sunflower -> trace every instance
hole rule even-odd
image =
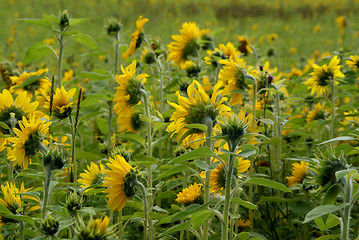
[[[135,133],[139,131],[140,129],[144,124],[144,123],[140,118],[140,113],[138,112],[136,112],[131,109],[125,114],[119,115],[119,117],[117,119],[118,128],[118,132],[122,133],[123,132],[131,132]]]
[[[304,82],[305,85],[309,85],[307,89],[311,89],[311,94],[317,93],[318,97],[322,96],[322,95],[328,91],[328,85],[329,87],[331,81],[338,77],[344,77],[344,74],[340,71],[341,65],[338,65],[340,61],[341,60],[336,57],[338,56],[334,56],[330,62],[328,66],[325,64],[323,66],[319,66],[315,64],[313,64],[313,68],[314,68],[313,72],[310,74],[312,78],[310,78]],[[338,84],[337,80],[333,83]]]
[[[2,185],[1,186],[1,190],[3,194],[4,198],[2,200],[0,197],[0,204],[1,204],[10,210],[13,214],[17,214],[19,210],[17,210],[23,207],[25,207],[26,208],[22,210],[30,211],[34,211],[40,209],[40,206],[37,205],[29,207],[31,206],[26,202],[26,199],[33,200],[37,200],[36,198],[29,195],[18,195],[21,193],[25,193],[32,189],[25,189],[23,181],[22,184],[21,182],[20,189],[16,187],[16,184],[7,182]],[[7,223],[5,222],[10,222],[15,221],[12,219],[1,217],[0,225]],[[21,200],[22,198],[25,204],[26,205],[23,205]]]
[[[69,89],[68,93],[62,85],[61,89],[57,88],[53,97],[52,107],[51,110],[54,115],[58,118],[60,119],[64,119],[68,117],[71,113],[72,109],[71,108],[72,103],[71,100],[73,96],[74,96],[76,92],[76,88]],[[46,103],[47,107],[50,107],[50,97],[47,97],[48,102]]]
[[[181,203],[187,206],[193,203],[200,203],[200,197],[202,189],[201,185],[195,183],[186,188],[185,188],[180,192],[177,194],[177,198],[175,200],[179,203]]]
[[[246,75],[245,63],[243,59],[238,59],[234,61],[226,60],[221,60],[218,62],[224,65],[224,66],[219,73],[219,82],[221,82],[224,87],[223,91],[223,95],[231,94],[231,98],[229,104],[233,106],[239,104],[243,104],[242,98],[243,98],[242,94],[234,91],[241,90],[245,91],[250,88],[245,81],[245,73]]]
[[[249,220],[245,220],[241,218],[239,219],[237,225],[238,223],[238,227],[244,228],[245,227],[249,227],[251,226],[251,222]]]
[[[136,22],[136,30],[132,35],[132,40],[128,49],[122,54],[122,58],[127,59],[134,54],[135,50],[140,47],[143,40],[144,36],[142,29],[144,24],[150,20],[146,18],[143,18],[141,15],[138,20]]]
[[[85,192],[89,191],[91,188],[95,188],[102,185],[103,179],[105,172],[104,164],[103,166],[100,162],[99,165],[99,166],[93,162],[91,162],[90,165],[87,166],[87,171],[85,168],[84,173],[81,173],[80,175],[82,179],[78,179],[78,182],[81,183],[81,187],[84,188],[86,188]]]
[[[155,62],[156,62],[156,55],[150,48],[150,50],[146,47],[145,47],[142,52],[141,55],[141,62],[142,62],[149,65]]]
[[[177,143],[184,137],[182,144],[185,146],[189,146],[194,149],[199,147],[206,140],[199,140],[206,137],[206,133],[199,129],[186,127],[187,124],[205,124],[205,122],[209,117],[215,126],[217,116],[226,116],[232,110],[227,106],[222,103],[228,99],[221,96],[222,90],[219,90],[221,83],[217,83],[213,88],[213,92],[210,98],[204,90],[200,83],[194,79],[193,82],[187,87],[187,94],[188,98],[180,95],[179,91],[176,92],[179,104],[168,102],[168,103],[177,110],[172,115],[170,119],[172,122],[167,128],[167,132],[172,132],[171,138],[177,132]]]
[[[346,64],[351,67],[355,69],[353,70],[357,71],[359,68],[359,56],[355,55],[351,55],[350,58],[350,60],[346,60]]]
[[[214,48],[213,42],[214,42],[213,38],[210,33],[211,33],[210,29],[204,29],[200,30],[200,38],[202,42],[201,47],[204,50],[213,50]]]
[[[238,50],[246,56],[249,54],[247,53],[252,53],[251,44],[247,38],[243,36],[239,36],[237,37],[239,42]]]
[[[111,233],[112,232],[108,232],[108,226],[110,221],[108,217],[106,215],[102,220],[100,219],[95,219],[88,222],[87,225],[82,221],[81,220],[79,225],[76,226],[78,226],[77,233],[77,238],[80,240],[94,239],[95,240],[103,240],[108,238]]]
[[[317,103],[314,107],[314,109],[308,112],[307,119],[306,118],[307,123],[309,123],[315,120],[326,119],[326,112],[324,108],[324,102],[323,104]]]
[[[128,198],[132,197],[134,194],[134,186],[133,181],[135,177],[136,179],[135,171],[126,161],[123,157],[119,155],[115,155],[114,158],[109,158],[110,162],[106,165],[111,169],[105,171],[106,177],[104,177],[104,181],[103,186],[106,187],[105,193],[108,193],[107,197],[109,198],[107,206],[111,208],[114,212],[117,208],[120,212],[125,205]]]
[[[174,41],[167,45],[169,53],[168,57],[168,61],[173,61],[179,68],[188,60],[190,56],[197,57],[198,55],[199,47],[200,31],[196,23],[191,22],[187,23],[183,23],[182,28],[180,31],[180,35],[173,35],[172,38]]]
[[[29,97],[32,98],[34,93],[37,98],[44,97],[48,96],[51,84],[49,80],[45,75],[48,71],[47,67],[46,69],[41,69],[35,72],[26,73],[28,72],[26,72],[22,73],[19,77],[15,76],[10,77],[10,81],[11,80],[13,85],[10,89],[10,92],[17,94],[23,91],[26,91]],[[42,77],[33,81],[31,79],[30,83],[22,87],[25,81],[31,77],[35,77],[36,76],[42,76]]]
[[[339,29],[340,34],[343,35],[344,33],[344,32],[346,25],[346,21],[344,17],[345,16],[338,16],[336,19],[337,25]]]
[[[43,150],[45,141],[43,140],[45,135],[48,133],[51,122],[46,122],[46,120],[37,119],[33,113],[29,118],[23,117],[22,122],[19,123],[20,129],[14,128],[13,130],[17,137],[10,137],[9,140],[13,144],[13,148],[8,152],[7,157],[16,164],[21,166],[22,168],[27,169],[32,157],[40,150]]]
[[[143,85],[146,81],[147,74],[140,74],[137,76],[135,76],[136,66],[136,61],[134,60],[131,64],[124,69],[121,65],[122,75],[116,75],[115,80],[120,85],[116,88],[117,90],[113,100],[115,102],[114,111],[117,115],[125,115],[130,111],[132,107],[138,104],[141,100],[143,93],[144,86]]]
[[[14,101],[13,97],[9,91],[5,89],[0,95],[0,121],[6,124],[9,128],[0,127],[0,132],[3,134],[10,134],[10,129],[13,127],[19,127],[18,123],[22,120],[23,116],[27,116],[35,112],[39,103],[37,102],[31,102],[31,99],[27,96],[26,92],[23,92],[18,95]],[[0,137],[0,151],[4,151],[6,140],[6,138]],[[13,120],[12,118],[13,115]]]
[[[198,78],[199,74],[201,70],[201,69],[198,64],[194,63],[192,60],[188,60],[182,65],[182,69],[186,71],[188,77],[191,78]]]
[[[292,166],[292,176],[290,177],[286,177],[286,178],[288,181],[287,185],[288,187],[292,187],[300,183],[301,183],[307,172],[309,168],[309,162],[306,162],[302,161],[299,163],[293,163]]]

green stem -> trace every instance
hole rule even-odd
[[[73,182],[77,183],[77,164],[75,151],[76,135],[76,126],[74,126],[74,124],[72,116],[69,116],[71,129],[72,138],[71,139],[71,153],[73,168]]]
[[[353,190],[352,179],[351,177],[346,177],[347,182],[345,187],[346,187],[344,191],[344,202],[349,204],[348,206],[344,208],[342,223],[341,240],[349,240],[350,219],[351,206],[352,190]]]
[[[11,121],[10,120],[11,124],[11,128],[9,129],[11,137],[14,137],[15,135],[14,131],[13,130],[16,126],[16,121],[17,123],[15,116],[15,114],[14,113],[10,113]],[[12,161],[9,161],[8,170],[8,174],[9,182],[13,183],[13,177],[14,165]]]
[[[147,156],[151,158],[152,156],[152,129],[151,116],[149,99],[148,95],[146,91],[143,91],[144,94],[143,99],[144,106],[145,110],[145,114],[148,120],[147,122],[146,120],[147,132]],[[152,170],[151,165],[147,167],[148,181],[148,185],[149,195],[148,199],[149,211],[150,212],[153,205],[152,186],[153,179],[152,178]],[[152,219],[148,218],[149,235],[149,239],[152,239],[153,234],[152,227]]]
[[[113,147],[111,138],[112,136],[112,126],[113,110],[113,101],[111,100],[108,101],[109,111],[108,127],[107,136],[108,152],[108,156],[111,156],[111,154]]]
[[[49,196],[49,188],[51,180],[51,171],[47,166],[46,168],[46,176],[44,188],[44,196],[42,210],[42,219],[45,219],[47,204],[48,206]]]
[[[122,210],[119,211],[118,222],[118,233],[119,239],[122,239],[122,234],[123,230],[122,225]]]
[[[335,82],[333,77],[331,80],[331,116],[332,114],[331,119],[330,134],[330,138],[333,139],[334,137],[334,130],[335,114]]]
[[[25,230],[24,232],[25,227],[25,223],[22,221],[19,222],[20,227],[19,225],[20,229],[20,238],[21,240],[25,240]]]
[[[213,120],[208,116],[204,119],[204,123],[207,127],[206,139],[207,138],[209,138],[209,139],[206,140],[206,144],[211,150],[212,148],[212,142],[210,138],[211,137],[212,135],[213,124]],[[211,171],[206,171],[206,175],[204,187],[204,204],[208,203],[209,202],[210,190],[210,179]],[[206,221],[204,224],[203,229],[203,233],[202,238],[203,240],[207,240],[208,239],[209,225],[209,221]],[[207,165],[209,166],[211,163],[211,159],[209,156],[206,160]]]
[[[276,98],[275,102],[276,108],[276,131],[276,136],[279,140],[279,144],[276,147],[276,165],[279,166],[281,162],[281,123],[281,113],[280,98],[279,93],[276,93]],[[282,179],[282,183],[284,183],[284,178],[285,174],[284,169],[284,162],[283,164]]]
[[[115,77],[118,73],[118,67],[119,51],[119,43],[118,45],[119,40],[119,36],[118,35],[116,40],[115,38],[115,54],[114,69],[114,75]]]
[[[57,68],[58,74],[58,88],[61,88],[62,84],[62,66],[63,50],[63,36],[61,33],[58,38],[59,46],[58,64],[58,70]]]
[[[149,236],[149,232],[148,229],[149,225],[148,210],[149,210],[147,204],[146,188],[145,187],[141,182],[137,181],[136,180],[136,184],[139,188],[143,195],[143,199],[144,221],[144,239],[147,240]]]
[[[256,128],[256,110],[257,92],[257,83],[255,79],[255,82],[253,86],[253,93],[252,108],[252,112],[253,116],[252,125],[253,128]],[[253,203],[253,186],[251,183],[249,186],[249,202]],[[253,228],[253,217],[254,213],[252,209],[249,209],[249,220],[251,224],[251,231]],[[249,171],[250,176],[252,176],[254,169],[253,170],[254,164],[254,160],[250,165],[250,173]]]

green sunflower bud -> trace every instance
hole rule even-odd
[[[44,222],[42,224],[41,228],[42,231],[45,235],[50,236],[55,235],[59,230],[59,221],[51,216],[52,215],[48,215]]]
[[[235,147],[239,144],[241,139],[246,132],[248,126],[244,124],[243,120],[239,120],[238,116],[235,115],[229,119],[224,123],[220,123],[220,126],[222,130],[222,136],[227,137],[229,144],[230,142],[230,146]]]
[[[54,170],[58,169],[62,169],[65,164],[64,158],[62,154],[56,151],[50,151],[48,154],[44,155],[43,156],[43,165],[51,171]]]
[[[60,21],[59,26],[61,31],[65,31],[66,29],[69,25],[69,18],[70,20],[68,13],[66,9],[65,12],[64,10],[60,17]]]
[[[115,18],[109,18],[108,20],[108,24],[105,26],[107,31],[107,34],[112,37],[117,38],[117,36],[121,30],[122,28],[122,24],[121,26],[120,20],[119,20]]]
[[[68,196],[66,200],[66,207],[68,211],[72,214],[81,209],[82,208],[82,204],[84,200],[82,196],[74,192],[71,192]]]

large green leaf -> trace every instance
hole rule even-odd
[[[185,165],[177,165],[163,172],[158,176],[156,180],[158,180],[166,177],[171,176],[178,173],[189,169],[189,167]]]
[[[187,221],[181,224],[177,225],[176,225],[168,229],[157,236],[157,238],[159,238],[169,235],[169,234],[183,230],[185,230],[189,229],[190,225],[191,225],[191,221]]]
[[[192,227],[195,229],[199,228],[201,226],[207,221],[211,218],[213,217],[214,213],[211,211],[207,209],[203,209],[205,210],[202,210],[192,214],[191,216],[192,220]]]
[[[94,50],[97,50],[98,48],[98,46],[96,42],[93,38],[86,34],[77,34],[73,36],[72,39],[90,48]]]
[[[249,209],[255,210],[258,209],[256,205],[250,202],[242,200],[242,199],[235,197],[231,198],[231,201],[234,203],[238,203],[240,205]]]
[[[348,206],[350,204],[346,203],[342,203],[344,204],[336,205],[321,205],[313,209],[307,214],[303,223],[307,223],[317,218],[328,214],[342,209]]]
[[[262,178],[251,178],[247,181],[245,182],[248,184],[255,184],[268,187],[279,190],[285,192],[291,192],[291,190],[289,188],[282,184],[268,179]]]
[[[211,151],[208,147],[201,147],[186,153],[180,156],[173,159],[170,163],[181,163],[186,161],[200,158],[211,157],[216,156],[216,154]]]
[[[24,61],[25,64],[28,64],[32,62],[37,59],[44,57],[51,53],[54,53],[52,49],[49,46],[43,42],[38,42],[36,43],[35,43],[28,48],[25,54]]]

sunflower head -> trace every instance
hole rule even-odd
[[[209,33],[211,32],[210,29],[203,29],[201,30],[200,31],[200,37],[201,43],[202,41],[201,48],[204,50],[214,50],[214,40],[211,34]]]
[[[336,172],[348,169],[349,167],[342,153],[339,157],[337,157],[332,153],[330,153],[330,154],[326,159],[320,160],[320,165],[314,170],[317,172],[317,176],[315,178],[316,182],[325,189],[338,182],[341,184],[344,184],[344,180],[343,178],[337,181],[336,178]]]
[[[204,57],[205,62],[215,68],[217,68],[219,65],[219,60],[224,59],[228,59],[224,52],[216,48],[214,51],[207,51],[208,56]]]
[[[238,49],[243,55],[247,56],[249,54],[247,53],[252,53],[251,44],[247,38],[243,36],[238,36],[238,38],[239,44]]]
[[[77,225],[77,236],[79,240],[89,240],[87,239],[96,240],[102,240],[107,239],[107,237],[113,233],[108,230],[108,226],[110,221],[108,217],[106,215],[102,220],[100,219],[96,219],[90,220],[87,224],[87,225],[82,221],[84,220],[80,220],[80,224]]]
[[[127,113],[124,113],[118,116],[117,120],[118,128],[118,132],[133,132],[135,133],[139,131],[144,124],[144,123],[140,118],[140,112],[130,109]]]
[[[144,62],[144,63],[149,65],[156,62],[156,54],[151,50],[146,49],[148,48],[144,48],[144,50],[142,52],[141,57],[141,61]]]
[[[94,189],[100,186],[102,186],[105,169],[103,164],[99,163],[98,165],[93,162],[91,162],[84,171],[85,172],[80,174],[81,178],[82,179],[78,179],[78,182],[81,183],[81,187],[85,189],[85,193],[89,191],[90,189]]]
[[[319,120],[321,119],[325,120],[327,117],[327,111],[325,109],[325,104],[323,103],[324,104],[316,103],[318,104],[314,105],[314,109],[310,111],[309,112],[307,116],[307,123],[309,123],[315,120]]]
[[[190,57],[197,57],[199,54],[199,47],[200,31],[198,27],[195,23],[189,22],[191,23],[183,23],[182,28],[180,31],[180,35],[173,35],[172,37],[174,41],[170,43],[167,47],[169,52],[168,61],[172,61],[179,67],[186,61],[190,59]]]
[[[180,192],[177,195],[176,201],[185,205],[186,206],[187,206],[194,203],[200,204],[202,203],[201,196],[202,189],[201,185],[195,183],[186,188],[185,188]]]
[[[359,68],[359,56],[355,55],[351,55],[349,60],[346,60],[346,64],[351,67],[355,69],[353,70],[357,71]]]
[[[132,40],[128,49],[122,55],[123,58],[126,59],[134,54],[135,50],[140,47],[142,42],[144,39],[144,35],[142,29],[144,24],[149,21],[147,18],[143,18],[141,15],[138,20],[136,22],[136,27],[137,29],[135,31],[131,36]]]
[[[230,146],[235,147],[239,144],[241,139],[246,132],[248,127],[248,125],[244,124],[244,119],[239,119],[238,115],[233,115],[230,119],[226,119],[224,123],[219,124],[222,130],[222,136],[228,139],[228,141],[230,144]]]
[[[56,219],[50,215],[48,215],[44,221],[41,226],[41,231],[47,236],[52,236],[56,234],[59,230],[59,221],[60,220]]]
[[[288,187],[292,187],[302,182],[305,177],[307,172],[309,168],[309,162],[306,162],[302,161],[299,163],[293,163],[292,166],[292,176],[286,178],[288,181],[287,185]]]
[[[60,119],[64,119],[68,117],[71,114],[72,110],[71,106],[72,104],[71,100],[75,94],[77,89],[73,88],[68,91],[68,92],[65,90],[63,86],[61,88],[57,88],[53,97],[52,105],[53,106],[48,106],[51,107],[51,111],[56,117]],[[50,97],[48,97],[49,103],[49,105],[51,104]]]
[[[188,77],[190,78],[199,77],[199,72],[200,74],[201,69],[198,64],[194,63],[192,60],[188,60],[180,67],[186,71]]]
[[[63,154],[55,150],[56,151],[50,151],[49,153],[45,154],[44,154],[42,159],[43,161],[43,165],[50,171],[58,169],[62,169],[64,167],[65,163],[64,159]]]
[[[120,20],[112,17],[107,20],[107,23],[105,27],[108,35],[114,37],[116,40],[117,38],[117,37],[122,28],[122,26]]]
[[[21,204],[21,199],[20,195],[16,195],[16,194],[21,192],[19,190],[14,183],[11,183],[7,182],[3,185],[1,185],[1,190],[3,194],[4,198],[2,199],[0,199],[0,203],[6,207],[14,214],[16,214],[18,209],[21,208],[22,202]],[[4,218],[2,218],[2,220],[3,222]]]

